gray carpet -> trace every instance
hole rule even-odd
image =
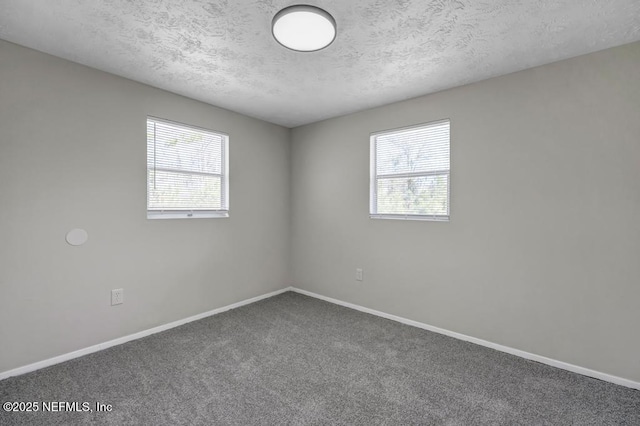
[[[328,424],[394,425],[417,424],[471,425],[475,424],[640,425],[640,392],[550,367],[496,351],[289,292],[263,301],[29,374],[0,381],[0,401],[68,401],[113,404],[112,412],[0,413],[0,424],[119,424],[175,425]]]

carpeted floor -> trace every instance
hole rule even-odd
[[[49,424],[243,425],[302,424],[473,425],[478,424],[533,425],[640,425],[640,392],[537,363],[290,292],[279,296],[29,374],[0,381],[0,401],[39,402],[39,413],[0,413],[0,424]],[[93,412],[42,412],[42,401],[79,402],[88,402]],[[110,412],[95,412],[95,402],[113,405]]]

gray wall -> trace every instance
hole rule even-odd
[[[0,372],[279,289],[290,283],[311,291],[538,354],[634,380],[640,380],[640,340],[636,338],[640,315],[640,119],[640,90],[636,70],[640,68],[640,43],[630,45],[299,128],[289,130],[0,41]],[[209,220],[146,220],[145,117],[151,115],[226,132],[231,135],[231,218]],[[450,223],[373,220],[368,218],[369,132],[440,119],[452,120],[452,217]],[[73,248],[63,241],[67,231],[77,226],[89,230],[88,244]],[[110,289],[124,287],[125,304],[109,306]],[[355,267],[364,267],[365,282],[355,282]]]
[[[0,45],[0,372],[196,314],[284,287],[289,282],[290,138],[289,130],[1,41]],[[230,219],[146,220],[146,115],[151,115],[225,132],[230,134]],[[73,248],[65,243],[65,234],[74,227],[86,228],[90,236],[87,245]],[[110,289],[124,287],[125,304],[110,307]]]
[[[640,42],[427,96],[294,129],[292,133],[293,285],[318,293],[490,341],[633,380],[640,380],[640,191]],[[369,134],[375,131],[441,119],[451,118],[452,194],[450,223],[368,219],[369,166]],[[364,283],[355,282],[355,268],[364,268]]]

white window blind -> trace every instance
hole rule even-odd
[[[422,125],[371,134],[371,169],[370,212],[371,218],[449,220],[450,188],[450,120],[443,120]]]
[[[228,136],[224,134],[150,117],[147,117],[147,218],[228,217]]]

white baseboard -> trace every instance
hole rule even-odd
[[[206,312],[183,319],[132,334],[61,355],[0,373],[0,380],[10,377],[20,375],[83,356],[137,339],[177,327],[187,323],[195,321],[227,311],[265,299],[292,290],[291,286],[273,292],[248,299]]]
[[[281,294],[288,291],[292,291],[342,306],[405,324],[490,348],[524,358],[569,371],[627,387],[640,390],[640,382],[638,382],[571,364],[509,347],[444,329],[354,304],[293,287],[288,287],[262,295],[173,322],[85,348],[0,373],[0,380],[10,377],[20,375],[63,362],[144,337],[180,326],[187,323],[195,321]]]
[[[451,337],[483,346],[530,360],[538,362],[569,371],[627,387],[640,390],[640,382],[638,382],[575,365],[509,347],[466,335],[397,316],[336,299],[293,287],[289,290],[305,295],[319,299],[342,306],[388,319]]]

